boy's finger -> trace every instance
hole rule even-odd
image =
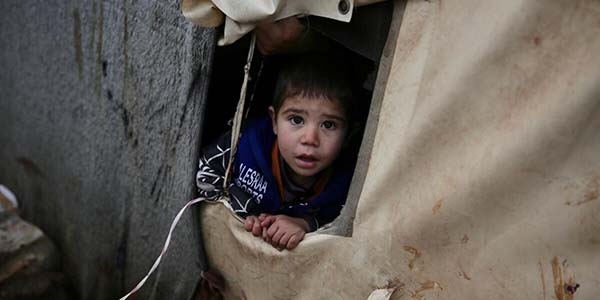
[[[262,228],[259,222],[254,222],[252,228],[252,234],[257,237],[259,237],[262,233]]]
[[[304,233],[296,233],[290,237],[290,239],[287,244],[287,247],[285,247],[289,250],[291,250],[297,247],[300,242],[303,238],[304,237]]]
[[[261,226],[266,227],[270,226],[275,220],[276,219],[275,216],[269,215],[264,216],[261,221],[259,218]]]
[[[264,238],[262,239],[266,240],[264,241],[270,244],[273,236],[277,231],[278,227],[277,225],[272,225],[274,226],[270,226],[266,231],[266,234]]]
[[[286,232],[282,230],[278,230],[273,236],[271,240],[271,245],[276,248],[280,248],[280,241],[282,237],[285,233]]]
[[[261,227],[262,229],[262,237],[264,241],[267,241],[267,228],[265,227]]]
[[[267,232],[267,236],[270,238],[272,238],[274,234],[278,231],[279,227],[278,224],[270,224],[268,227]]]
[[[246,230],[247,231],[251,231],[253,227],[253,226],[256,222],[255,221],[254,216],[247,216],[244,222],[244,227]]]
[[[282,249],[286,249],[287,247],[287,245],[292,235],[288,233],[286,233],[280,238],[278,248]]]

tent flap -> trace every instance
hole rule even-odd
[[[342,237],[311,232],[296,250],[279,252],[244,231],[240,224],[223,205],[204,205],[201,215],[204,239],[211,264],[223,273],[229,285],[225,295],[230,299],[365,299],[395,279],[403,286],[393,293],[392,299],[592,299],[600,293],[600,239],[597,234],[600,230],[600,87],[600,3],[596,1],[462,1],[408,1],[400,29],[397,35],[388,37],[394,50],[390,72],[377,94],[383,95],[374,141],[369,161],[363,166],[367,171],[357,208],[352,237]]]

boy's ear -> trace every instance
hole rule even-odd
[[[270,118],[271,118],[273,130],[274,134],[277,135],[277,117],[273,106],[269,106],[268,110]]]

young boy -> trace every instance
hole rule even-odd
[[[345,201],[354,169],[355,158],[346,148],[354,125],[353,118],[354,98],[350,74],[343,65],[329,57],[313,55],[294,58],[281,68],[275,90],[273,105],[268,108],[269,116],[250,122],[243,130],[234,161],[232,182],[229,186],[230,202],[235,212],[246,218],[245,229],[281,250],[295,248],[307,232],[313,231],[337,217]],[[223,180],[229,157],[231,132],[219,137],[216,143],[205,148],[201,156],[196,180],[200,195],[213,200],[222,194]]]

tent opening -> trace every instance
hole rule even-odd
[[[366,7],[356,12],[356,21],[345,23],[310,16],[305,22],[317,37],[316,41],[308,51],[325,52],[341,57],[347,63],[356,80],[361,86],[356,90],[358,101],[358,120],[361,126],[352,144],[356,147],[355,152],[358,153],[360,147],[371,147],[371,145],[363,145],[362,139],[370,109],[377,71],[381,54],[387,35],[391,18],[391,3],[384,2],[380,4]],[[211,81],[208,94],[201,145],[208,145],[229,129],[234,115],[244,75],[244,67],[251,36],[247,35],[233,44],[216,48]],[[246,97],[247,120],[266,114],[273,97],[278,71],[282,63],[293,58],[295,54],[289,53],[278,55],[263,56],[257,50],[253,58]],[[348,210],[344,209],[341,213],[347,215],[333,222],[335,229],[323,229],[331,234],[350,235],[354,209]],[[356,207],[357,197],[348,197],[347,206]]]

